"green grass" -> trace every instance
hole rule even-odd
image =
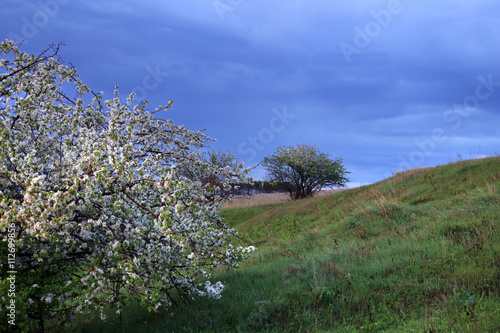
[[[98,315],[78,318],[72,330],[78,332],[351,332],[500,332],[500,157],[477,160],[463,161],[433,168],[408,170],[376,184],[335,193],[330,196],[291,202],[230,209],[223,212],[227,222],[239,231],[241,237],[233,241],[243,245],[255,244],[259,247],[240,268],[216,272],[214,279],[223,281],[228,286],[220,300],[198,299],[179,308],[173,318],[166,312],[150,313],[132,304],[124,309],[121,322],[113,313],[105,324],[98,319]]]

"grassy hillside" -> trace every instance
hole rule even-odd
[[[258,249],[239,269],[217,272],[215,279],[226,282],[227,288],[221,300],[197,300],[180,308],[174,318],[164,313],[153,314],[139,310],[132,305],[123,311],[121,325],[114,315],[105,325],[92,317],[81,318],[75,325],[75,331],[178,332],[348,332],[356,331],[421,332],[500,332],[500,157],[460,162],[432,168],[408,170],[373,185],[337,192],[332,195],[298,201],[224,210],[225,221],[240,231],[241,239],[235,239],[236,244],[257,244]]]

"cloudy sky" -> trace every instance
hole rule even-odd
[[[37,53],[51,43],[63,42],[62,58],[76,67],[84,81],[95,91],[102,91],[110,98],[117,83],[123,96],[135,91],[138,98],[149,100],[151,108],[174,100],[174,109],[164,116],[193,130],[206,129],[205,133],[218,140],[210,146],[216,150],[229,150],[248,166],[254,166],[282,145],[311,144],[334,157],[340,157],[351,174],[351,186],[372,183],[389,176],[396,170],[445,164],[452,159],[500,155],[500,3],[496,0],[367,0],[363,1],[317,0],[182,0],[109,1],[101,0],[2,0],[0,39],[25,40],[23,48],[26,52]],[[259,167],[252,172],[255,178],[263,178],[266,171]]]

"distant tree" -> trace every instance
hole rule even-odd
[[[282,193],[287,191],[284,185],[278,182],[273,182],[265,181],[257,180],[259,181],[248,182],[242,183],[232,184],[232,189],[229,196],[249,196],[257,194],[274,193]]]
[[[284,186],[290,197],[294,200],[310,197],[325,187],[343,187],[349,181],[345,174],[349,173],[342,164],[342,159],[338,158],[334,160],[330,159],[329,154],[321,153],[316,146],[302,144],[295,147],[279,147],[275,154],[265,157],[262,165],[266,167],[269,181],[278,182]]]
[[[254,192],[257,193],[277,193],[288,192],[287,189],[287,184],[275,181],[257,181],[256,183],[255,181]]]

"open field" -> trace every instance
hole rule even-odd
[[[257,205],[276,203],[280,203],[290,201],[290,196],[285,193],[275,193],[271,194],[260,194],[249,196],[233,197],[229,202],[224,205],[223,209],[246,207]],[[340,190],[325,190],[318,192],[315,196],[317,197],[326,196],[334,193]]]
[[[213,270],[213,281],[221,281],[227,286],[220,300],[195,298],[192,302],[181,305],[173,316],[166,311],[151,314],[132,303],[122,310],[121,318],[110,309],[108,322],[100,322],[98,313],[81,316],[72,327],[73,332],[342,332],[500,332],[500,157],[458,162],[432,168],[407,170],[378,183],[323,196],[293,202],[271,203],[223,210],[225,221],[239,231],[240,238],[234,239],[235,244],[256,246],[257,250],[237,269]]]

